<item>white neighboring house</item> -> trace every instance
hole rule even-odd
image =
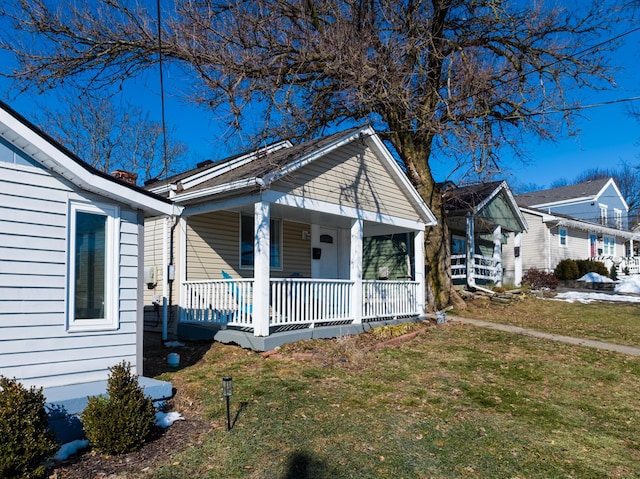
[[[145,216],[171,216],[180,212],[181,208],[164,199],[98,171],[85,163],[5,104],[0,102],[0,374],[17,379],[26,386],[42,387],[54,418],[62,418],[81,411],[88,395],[104,393],[110,367],[124,360],[130,362],[135,373],[142,376],[142,316],[144,283],[143,264],[143,229]],[[171,394],[171,384],[142,378],[141,382],[148,394],[157,399]],[[66,439],[66,431],[59,432],[59,437]]]
[[[609,178],[564,187],[533,192],[515,196],[529,227],[529,231],[521,236],[521,244],[518,248],[511,238],[504,250],[505,279],[519,285],[523,274],[533,268],[547,272],[553,272],[557,264],[564,259],[591,259],[602,261],[608,269],[615,264],[620,275],[627,271],[631,274],[640,274],[640,258],[633,256],[634,244],[640,239],[640,235],[626,230],[628,207],[613,179]],[[515,258],[520,256],[522,267],[521,273],[515,266]]]

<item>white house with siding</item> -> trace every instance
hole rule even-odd
[[[193,338],[204,334],[224,342],[233,342],[262,351],[286,342],[313,337],[333,337],[360,331],[375,323],[420,317],[425,315],[424,228],[436,223],[434,216],[410,183],[387,148],[372,129],[363,126],[295,146],[287,141],[216,163],[205,163],[193,170],[148,186],[154,193],[163,194],[185,209],[177,223],[160,217],[146,220],[146,266],[158,272],[155,288],[146,291],[147,324],[163,324],[165,334],[175,326],[180,337]],[[363,279],[366,238],[402,234],[412,242],[406,277],[395,279]]]
[[[505,279],[518,285],[523,275],[532,268],[551,273],[560,261],[566,259],[590,259],[602,261],[608,269],[615,264],[620,274],[627,271],[631,274],[640,274],[640,258],[634,255],[634,245],[640,238],[640,234],[626,230],[628,207],[612,177],[588,182],[518,195],[516,199],[529,226],[529,232],[510,239],[505,248],[504,263]]]
[[[88,394],[104,393],[110,367],[124,360],[130,362],[135,373],[142,375],[142,316],[144,283],[143,262],[143,228],[145,216],[170,217],[180,213],[181,208],[142,189],[115,179],[92,168],[6,105],[0,102],[0,374],[17,379],[26,386],[43,387],[48,403],[61,416],[81,410]],[[159,397],[171,394],[171,384],[141,379],[149,394]]]

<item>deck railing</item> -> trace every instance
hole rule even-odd
[[[499,263],[492,257],[476,254],[473,256],[474,270],[473,278],[491,281],[495,281],[499,279]],[[451,255],[451,261],[452,279],[464,279],[467,275],[466,255]]]
[[[352,303],[354,282],[346,280],[333,280],[292,278],[270,280],[270,327],[298,327],[302,325],[312,326],[324,324],[349,323],[355,319]],[[188,281],[183,283],[183,302],[180,322],[217,324],[224,327],[231,326],[253,329],[252,316],[254,279],[238,279],[234,280]],[[420,314],[420,308],[417,301],[419,283],[410,281],[363,281],[363,295],[362,314],[363,320],[367,320],[403,317]]]
[[[388,281],[363,281],[363,294],[364,300],[363,319],[368,320],[380,318],[381,319],[416,315],[420,314],[420,310],[418,302],[418,291],[419,283],[410,281]]]
[[[636,256],[624,257],[616,257],[608,255],[602,255],[592,259],[603,262],[605,266],[609,271],[614,264],[616,265],[618,275],[624,275],[626,274],[631,275],[640,274],[640,257]]]

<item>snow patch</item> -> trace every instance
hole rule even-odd
[[[68,443],[63,444],[53,458],[53,460],[58,461],[62,461],[66,460],[71,456],[75,454],[79,451],[88,447],[89,445],[89,441],[85,439],[86,440],[75,440]]]
[[[180,413],[174,411],[169,413],[161,412],[156,412],[155,423],[158,426],[162,428],[167,428],[172,425],[175,421],[184,420]]]
[[[614,290],[617,293],[625,293],[640,294],[640,275],[634,275],[622,281],[617,284]]]
[[[613,280],[607,277],[594,272],[589,272],[577,280],[580,281],[592,283],[609,283],[614,282]]]

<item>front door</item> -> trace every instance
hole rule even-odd
[[[590,233],[589,235],[589,239],[590,257],[592,258],[596,257],[596,255],[597,235],[594,233]]]
[[[319,235],[315,242],[315,248],[319,248],[319,259],[317,259],[317,270],[318,278],[327,279],[338,279],[338,229],[321,227],[317,230]]]

